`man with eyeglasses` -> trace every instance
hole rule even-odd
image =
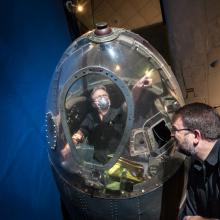
[[[182,107],[176,111],[173,117],[171,134],[174,139],[179,150],[191,156],[191,166],[189,172],[187,197],[185,206],[183,210],[180,214],[180,220],[197,220],[220,219],[220,139],[220,117],[213,107],[202,103],[192,103]]]

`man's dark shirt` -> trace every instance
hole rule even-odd
[[[105,163],[110,159],[106,156],[109,154],[114,153],[118,146],[120,142],[122,136],[123,130],[125,123],[124,119],[125,119],[124,115],[122,108],[116,108],[118,109],[110,108],[107,114],[104,116],[102,122],[100,119],[98,112],[95,110],[87,114],[80,127],[80,129],[84,134],[84,135],[88,137],[88,143],[94,146],[94,158],[98,161],[102,163]]]
[[[220,219],[220,140],[218,140],[211,151],[207,158],[203,163],[199,161],[195,160],[192,164],[189,174],[188,191],[186,206],[182,217],[186,215],[199,215],[203,217],[212,218],[216,218]]]

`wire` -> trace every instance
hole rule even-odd
[[[93,28],[95,28],[94,14],[94,0],[91,0],[91,6],[92,16]]]

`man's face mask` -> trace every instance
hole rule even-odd
[[[101,96],[95,99],[94,102],[98,109],[99,110],[103,110],[101,111],[105,110],[108,110],[110,106],[110,100],[108,96],[104,95],[105,96]]]

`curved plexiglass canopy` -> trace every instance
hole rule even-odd
[[[137,195],[151,190],[165,181],[177,170],[181,160],[180,155],[172,153],[173,142],[170,136],[171,125],[170,121],[173,113],[179,106],[183,104],[183,100],[179,86],[170,68],[156,50],[145,40],[139,36],[127,30],[116,28],[109,29],[105,33],[94,31],[89,32],[74,41],[64,53],[56,68],[51,84],[48,96],[46,119],[48,145],[49,143],[49,156],[51,163],[58,173],[78,189],[88,193],[93,188],[93,195],[104,197],[112,196],[127,197]]]

